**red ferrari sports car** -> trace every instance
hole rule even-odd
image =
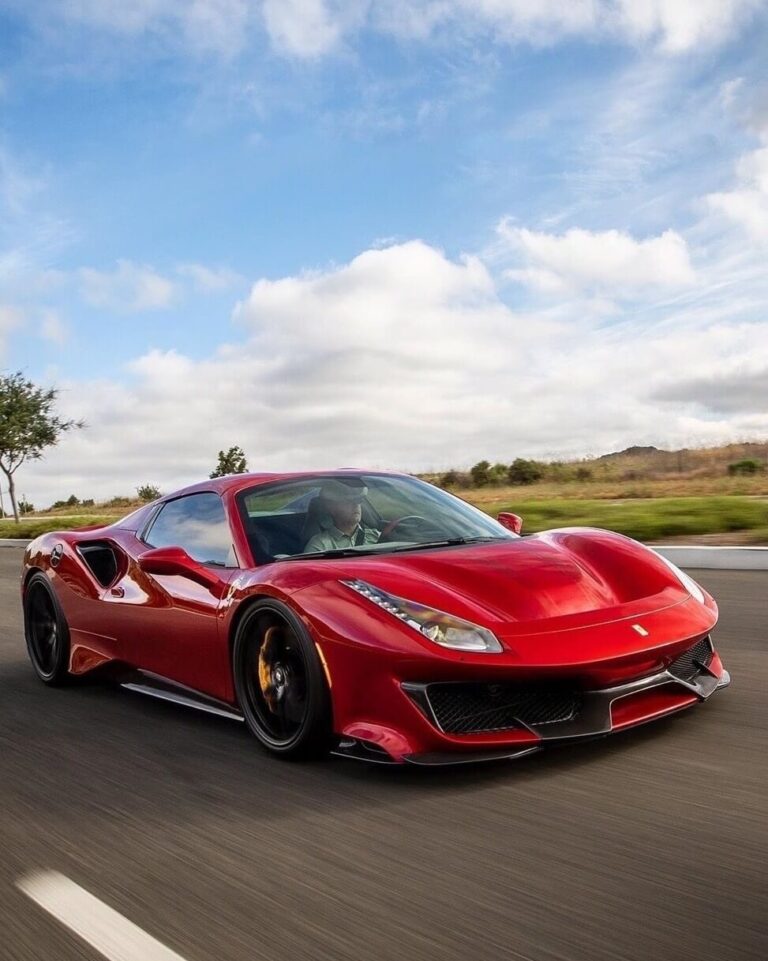
[[[519,517],[503,513],[497,522],[453,495],[404,474],[345,470],[325,473],[235,475],[194,485],[144,507],[111,525],[42,535],[26,548],[22,581],[26,643],[35,672],[47,684],[61,684],[98,669],[133,690],[242,720],[265,748],[282,756],[304,757],[333,752],[376,762],[435,764],[521,756],[548,744],[601,736],[658,718],[705,700],[731,680],[710,640],[718,616],[715,602],[693,579],[649,549],[624,536],[601,530],[570,528],[521,537]]]

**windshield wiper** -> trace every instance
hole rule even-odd
[[[458,537],[428,542],[416,543],[393,549],[393,552],[399,552],[441,547],[468,545],[470,544],[485,543],[502,540],[513,539],[500,536],[477,536],[473,537]]]
[[[364,550],[359,548],[349,547],[351,548],[339,548],[322,551],[315,551],[287,556],[279,558],[279,560],[292,560],[322,558],[336,558],[365,555],[375,553],[383,553],[379,550],[371,549]]]

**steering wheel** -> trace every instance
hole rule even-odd
[[[435,528],[433,523],[421,515],[404,515],[389,522],[385,525],[379,537],[379,543],[383,543],[391,541],[395,541],[403,538],[392,536],[402,525],[406,525],[415,524],[416,529],[420,526],[428,528],[433,533]]]

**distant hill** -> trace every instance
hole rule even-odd
[[[654,446],[631,446],[621,451],[604,454],[595,459],[599,461],[628,457],[643,456],[652,456],[658,454],[668,454],[677,452],[664,451]]]

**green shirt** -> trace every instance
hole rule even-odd
[[[378,542],[380,534],[378,530],[365,527],[359,524],[351,534],[347,534],[339,530],[331,520],[327,520],[320,523],[323,529],[311,537],[304,549],[304,553],[315,552],[344,548],[354,547]]]

